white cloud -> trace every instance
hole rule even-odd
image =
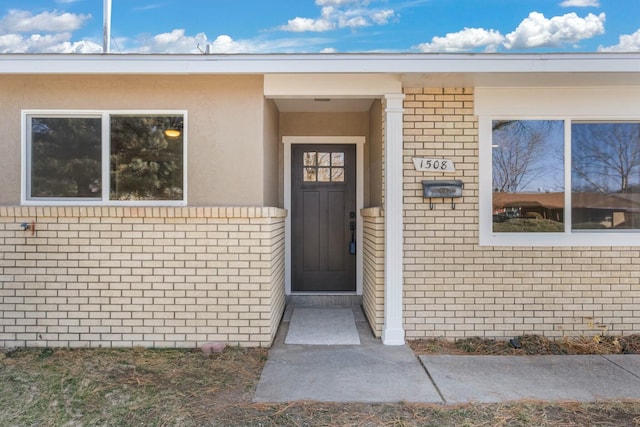
[[[298,52],[320,45],[326,44],[329,40],[317,38],[298,38],[270,40],[257,39],[235,40],[230,35],[218,35],[214,40],[210,40],[205,33],[199,33],[195,35],[187,35],[184,29],[175,29],[170,32],[139,39],[133,42],[121,41],[119,45],[126,46],[123,50],[127,52],[150,53],[202,53],[209,45],[209,52],[213,54],[248,53]]]
[[[203,46],[208,44],[207,36],[203,33],[199,33],[194,36],[187,36],[184,29],[175,29],[170,32],[158,34],[149,38],[141,38],[138,42],[138,47],[133,48],[135,51],[143,53],[198,53],[198,45]]]
[[[74,31],[82,27],[87,20],[91,19],[91,15],[81,15],[56,11],[50,12],[45,12],[35,15],[28,11],[18,10],[10,10],[7,15],[0,19],[0,33],[14,33],[53,32],[53,33]]]
[[[386,25],[397,16],[394,10],[390,9],[383,9],[369,8],[369,0],[316,0],[316,5],[321,7],[320,17],[316,18],[297,17],[288,21],[286,25],[278,27],[279,30],[292,32],[323,32],[333,30],[337,28],[348,28],[353,29],[375,25]]]
[[[600,7],[599,0],[565,0],[560,3],[561,8],[562,7]]]
[[[483,46],[485,50],[492,51],[503,42],[504,36],[495,30],[487,30],[480,28],[466,28],[458,33],[449,33],[444,37],[433,37],[431,43],[424,43],[417,46],[420,51],[425,53],[430,52],[463,52],[472,50]]]
[[[102,46],[89,40],[77,41],[72,41],[72,32],[82,27],[87,21],[91,19],[91,15],[82,15],[55,11],[39,13],[35,15],[28,11],[14,10],[9,11],[5,16],[0,19],[0,53],[95,53],[102,52]],[[58,0],[69,3],[69,0]]]
[[[543,47],[558,47],[596,36],[604,33],[605,14],[596,15],[590,14],[583,18],[574,13],[570,13],[546,19],[542,13],[532,12],[525,18],[514,31],[504,36],[497,30],[487,30],[480,28],[467,28],[455,33],[450,33],[443,37],[433,37],[430,43],[424,43],[414,47],[422,52],[465,52],[481,48],[485,51],[492,52],[501,47],[508,49],[529,49]]]
[[[13,10],[3,17],[0,15],[0,53],[102,53],[102,40],[73,40],[73,32],[84,25],[91,16],[62,13],[55,11],[34,15],[29,12]],[[198,45],[203,51],[208,44],[210,53],[246,53],[297,52],[318,51],[332,41],[325,38],[295,37],[270,40],[261,37],[244,40],[235,40],[228,35],[220,35],[211,41],[204,32],[193,35],[188,33],[183,29],[175,29],[169,32],[153,35],[143,35],[135,39],[123,37],[112,39],[120,53],[199,53]]]
[[[0,53],[98,53],[102,52],[102,46],[90,41],[71,42],[71,33],[61,33],[50,35],[45,35],[35,34],[28,36],[24,36],[14,33],[10,34],[0,35]]]
[[[287,25],[279,27],[281,30],[293,32],[321,32],[328,31],[334,29],[336,25],[328,20],[322,19],[316,19],[296,17],[295,19],[289,20]]]
[[[393,10],[387,9],[388,10],[384,10],[376,11],[370,15],[371,19],[375,24],[380,25],[384,25],[388,23],[391,19],[395,18],[396,14]]]
[[[599,52],[640,52],[640,29],[634,33],[630,35],[621,35],[619,38],[619,43],[616,45],[606,47],[600,46],[598,49]]]
[[[590,13],[584,18],[579,17],[575,12],[547,19],[543,14],[536,12],[531,12],[529,16],[520,23],[516,30],[506,36],[504,46],[508,49],[524,49],[542,47],[560,47],[569,43],[575,43],[581,40],[590,38],[604,33],[605,14],[595,15]]]

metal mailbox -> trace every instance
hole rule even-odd
[[[430,209],[434,209],[434,205],[431,201],[432,198],[452,198],[451,205],[452,209],[455,209],[455,205],[452,199],[462,197],[463,184],[462,180],[432,180],[428,181],[426,180],[422,181],[423,189],[423,197],[430,199]]]

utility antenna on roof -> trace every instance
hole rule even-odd
[[[104,19],[103,34],[103,53],[110,53],[111,26],[111,16],[112,0],[103,0],[103,5],[104,9],[103,14]]]
[[[211,45],[209,44],[208,43],[203,50],[200,46],[200,44],[197,44],[196,48],[203,54],[207,54],[207,55],[211,53]]]

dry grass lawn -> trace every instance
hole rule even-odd
[[[566,403],[552,404],[529,402],[507,404],[446,406],[419,404],[350,404],[306,402],[295,402],[287,404],[253,404],[251,399],[268,354],[266,349],[227,348],[223,353],[206,356],[197,350],[95,349],[23,349],[0,355],[0,426],[335,426],[640,426],[640,401],[587,404]],[[461,342],[461,349],[436,339],[412,343],[417,352],[488,354],[504,344],[480,340]],[[537,339],[538,349],[552,346]]]

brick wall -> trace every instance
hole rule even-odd
[[[284,210],[273,208],[224,208],[0,207],[0,346],[93,346],[196,347],[206,342],[220,341],[243,346],[269,346],[276,332],[284,307]],[[35,231],[22,229],[21,223],[35,223]]]
[[[435,336],[452,338],[472,336],[509,337],[526,333],[542,334],[551,337],[601,334],[628,334],[640,330],[640,249],[624,247],[478,247],[478,145],[477,118],[473,114],[473,90],[468,88],[436,89],[406,89],[404,135],[404,217],[405,225],[404,310],[405,328],[408,339]],[[421,180],[438,178],[464,180],[463,199],[456,199],[456,207],[453,211],[447,201],[434,199],[436,209],[430,210],[428,201],[422,198]],[[458,171],[450,175],[415,172],[411,157],[446,157],[454,160]]]
[[[376,337],[381,337],[382,331],[384,311],[384,218],[382,214],[382,209],[378,207],[363,209],[361,212],[363,219],[363,288],[362,303],[364,311],[373,332]]]

